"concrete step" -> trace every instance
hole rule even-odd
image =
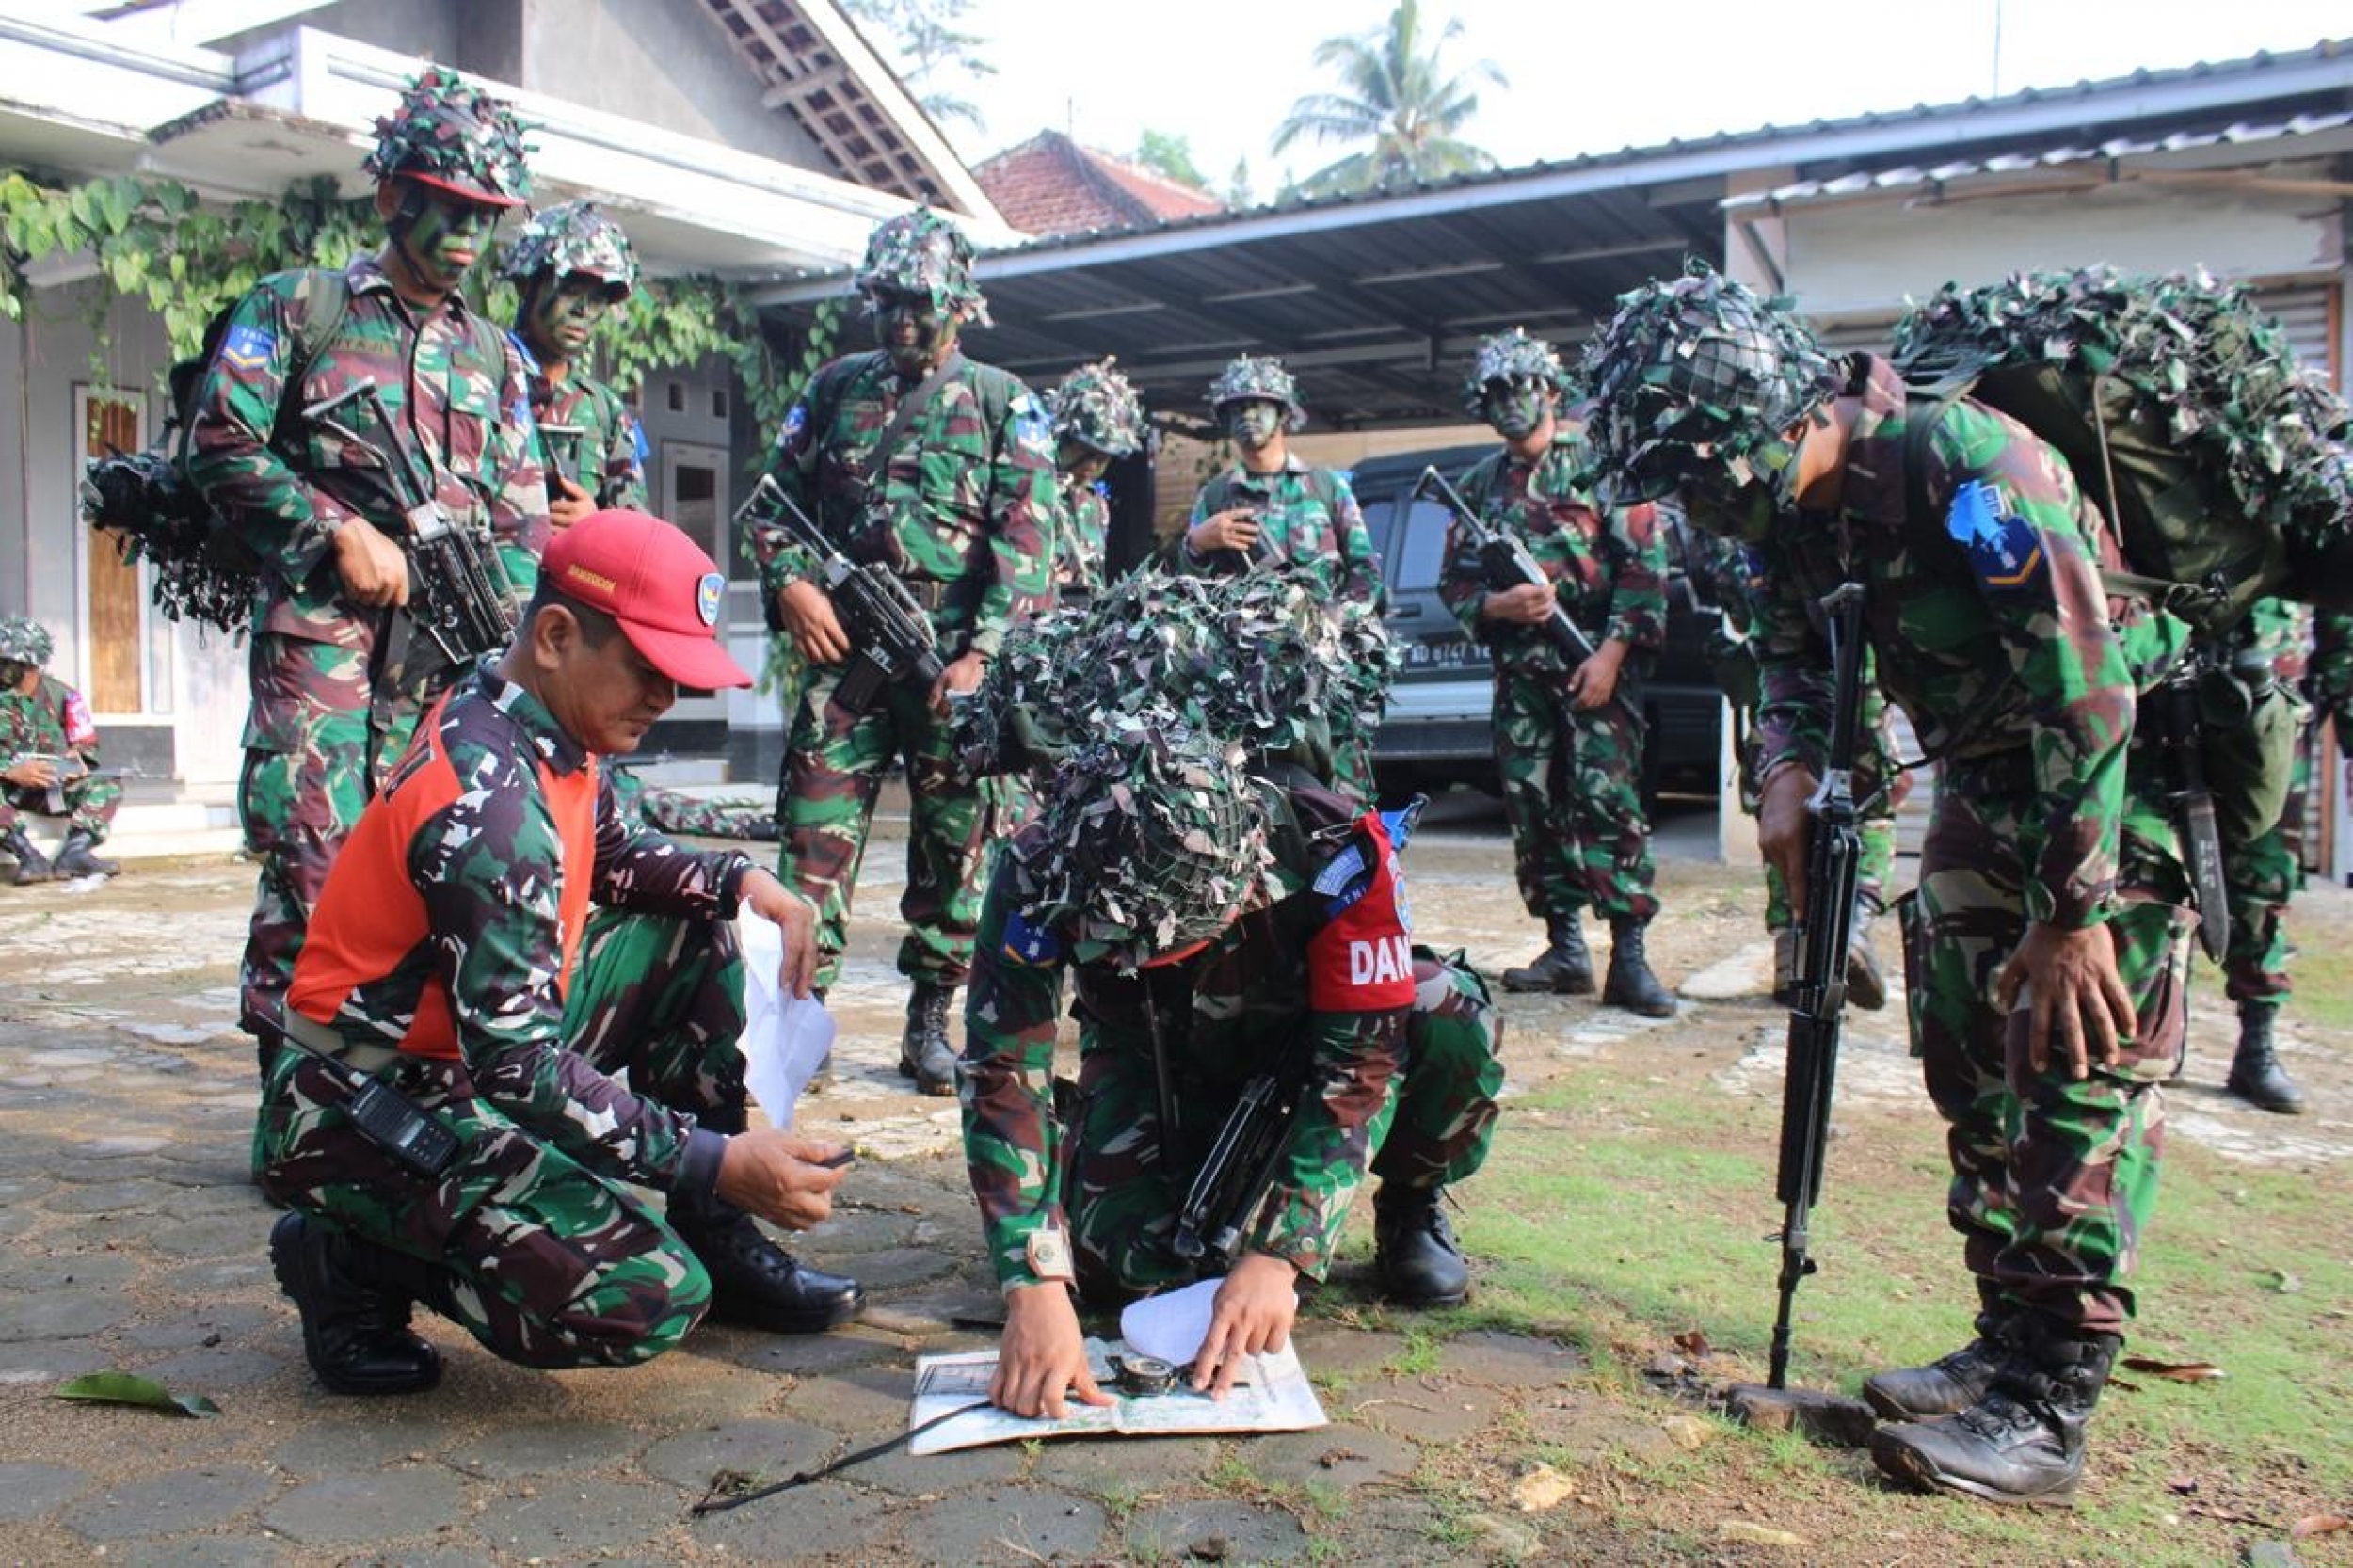
[[[243,848],[243,837],[233,804],[209,789],[182,797],[160,794],[148,798],[126,798],[118,812],[109,834],[98,852],[104,858],[128,861],[186,856],[233,856]],[[37,848],[54,858],[66,836],[65,819],[25,814],[19,819]]]

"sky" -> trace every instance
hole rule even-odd
[[[1963,99],[2311,46],[2327,37],[2353,38],[2353,8],[2335,0],[1805,0],[1794,6],[1724,0],[1424,0],[1424,27],[1455,16],[1463,27],[1444,56],[1456,71],[1488,60],[1504,72],[1509,87],[1484,85],[1466,137],[1509,166],[1711,134]],[[1268,151],[1273,131],[1297,97],[1338,85],[1309,57],[1321,38],[1381,29],[1391,0],[977,0],[962,22],[998,74],[942,84],[983,109],[986,127],[945,126],[959,152],[973,161],[1050,128],[1067,130],[1084,144],[1127,154],[1146,128],[1185,136],[1201,170],[1221,186],[1244,158],[1257,200],[1271,200],[1288,169],[1304,176],[1342,154],[1302,143],[1279,159]]]

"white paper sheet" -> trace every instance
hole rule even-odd
[[[746,971],[747,1022],[740,1043],[744,1058],[747,1088],[775,1126],[790,1128],[798,1097],[832,1047],[837,1025],[820,1000],[788,996],[779,981],[783,936],[777,925],[747,912],[738,921]]]
[[[1140,1353],[1181,1368],[1194,1361],[1210,1325],[1214,1297],[1223,1281],[1223,1277],[1201,1280],[1183,1288],[1142,1298],[1125,1307],[1119,1320],[1122,1337]]]
[[[1182,1384],[1168,1394],[1119,1397],[1107,1408],[1069,1401],[1070,1416],[1061,1420],[1025,1418],[984,1403],[1000,1357],[996,1351],[921,1356],[918,1361],[909,1429],[954,1411],[963,1413],[911,1439],[908,1451],[919,1456],[1015,1440],[1065,1436],[1163,1435],[1172,1433],[1278,1432],[1314,1429],[1329,1423],[1292,1345],[1279,1352],[1250,1358],[1244,1379],[1217,1401]],[[1107,1358],[1126,1348],[1091,1338],[1085,1342],[1089,1362],[1100,1387],[1113,1391]]]

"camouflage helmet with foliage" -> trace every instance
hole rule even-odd
[[[973,280],[974,247],[962,231],[946,217],[924,206],[881,222],[869,237],[863,260],[852,278],[852,292],[866,296],[882,287],[928,296],[941,315],[984,326],[992,325],[984,298]]]
[[[1508,331],[1488,336],[1481,342],[1474,363],[1462,386],[1462,405],[1472,418],[1484,421],[1486,391],[1492,383],[1531,380],[1550,388],[1557,400],[1571,388],[1571,378],[1553,344],[1529,335],[1523,328],[1514,327]]]
[[[377,143],[361,167],[379,180],[408,179],[483,203],[505,208],[525,202],[531,187],[523,126],[506,104],[443,67],[428,67],[403,93],[396,111],[376,120]]]
[[[1080,962],[1110,960],[1128,968],[1215,936],[1241,912],[1269,861],[1264,805],[1243,768],[1243,749],[1190,726],[1174,708],[1146,706],[1114,716],[1097,737],[1064,759],[1045,783],[1039,804],[1039,831],[1015,840],[1025,918],[1059,931]]]
[[[1606,498],[1621,504],[1661,497],[1684,482],[1713,471],[1745,486],[1790,460],[1786,432],[1833,395],[1840,381],[1838,366],[1805,323],[1779,300],[1769,300],[1695,260],[1679,279],[1652,281],[1620,296],[1618,312],[1588,347],[1583,370],[1595,397],[1588,433],[1596,461],[1595,477]]]
[[[39,667],[46,666],[54,651],[53,640],[48,631],[37,621],[25,616],[0,617],[0,663],[14,663]]]
[[[1115,458],[1128,456],[1140,449],[1144,443],[1144,413],[1140,398],[1125,376],[1115,369],[1115,357],[1072,369],[1053,390],[1047,400],[1057,437],[1071,439]]]
[[[1299,400],[1296,380],[1276,358],[1242,355],[1228,361],[1208,391],[1208,400],[1214,410],[1222,411],[1228,404],[1249,400],[1273,401],[1285,408],[1287,427],[1297,431],[1305,422],[1305,411]]]
[[[635,288],[640,272],[625,231],[588,200],[574,200],[536,211],[505,249],[501,271],[509,279],[523,282],[549,272],[559,285],[565,278],[579,274],[601,282],[610,300],[625,299]]]

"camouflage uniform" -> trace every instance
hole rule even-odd
[[[645,464],[649,454],[644,431],[617,392],[568,363],[562,378],[548,377],[525,341],[522,316],[531,311],[534,291],[583,276],[601,283],[607,310],[626,300],[635,288],[639,269],[624,232],[589,201],[572,201],[536,212],[507,247],[501,271],[520,289],[518,322],[508,340],[528,372],[533,412],[549,472],[575,484],[599,508],[647,509]]]
[[[1100,480],[1085,481],[1066,472],[1057,476],[1058,504],[1054,528],[1053,591],[1056,603],[1083,602],[1105,586],[1105,559],[1109,517],[1107,486]]]
[[[641,825],[659,833],[770,841],[777,839],[777,828],[771,806],[746,798],[705,799],[645,784],[635,769],[606,764],[617,808],[632,826]]]
[[[1494,738],[1521,896],[1529,913],[1548,920],[1590,906],[1611,919],[1647,920],[1657,914],[1649,829],[1641,795],[1642,681],[1665,635],[1667,555],[1655,507],[1643,504],[1603,512],[1575,482],[1590,457],[1582,439],[1560,425],[1551,447],[1532,465],[1500,450],[1464,473],[1459,488],[1488,526],[1521,539],[1553,583],[1561,607],[1599,643],[1618,639],[1629,648],[1612,701],[1590,712],[1571,709],[1565,684],[1575,664],[1537,627],[1490,621],[1481,611],[1489,587],[1475,545],[1460,528],[1450,528],[1440,595],[1470,634],[1490,648],[1495,669]]]
[[[260,862],[256,904],[242,969],[242,1020],[250,1031],[276,1010],[335,853],[403,750],[424,709],[460,676],[401,612],[359,607],[344,598],[331,541],[348,519],[362,518],[395,541],[407,533],[398,505],[357,454],[328,431],[280,414],[374,381],[387,411],[431,459],[436,498],[458,520],[486,514],[520,606],[547,536],[547,506],[523,370],[500,331],[454,292],[423,318],[398,296],[376,257],[360,256],[342,272],[348,301],[333,339],[310,360],[298,389],[286,384],[327,274],[302,270],[268,276],[239,302],[193,402],[186,465],[189,477],[237,538],[261,559],[249,658],[252,696],[239,802],[248,852]],[[404,142],[439,78],[430,75],[389,121],[369,168],[388,179],[439,167]],[[364,401],[341,408],[340,421],[391,455],[397,450]],[[494,160],[515,200],[527,193],[518,131]],[[501,105],[485,119],[513,127]]]
[[[2284,813],[2269,829],[2244,842],[2226,834],[2223,847],[2232,934],[2223,964],[2228,998],[2235,1003],[2283,1004],[2293,989],[2285,967],[2292,950],[2281,922],[2289,902],[2303,884],[2304,808],[2313,771],[2316,724],[2299,736]],[[2313,615],[2310,608],[2275,598],[2255,602],[2236,639],[2244,653],[2232,661],[2264,665],[2283,687],[2302,689],[2313,652]]]
[[[901,400],[911,392],[885,353],[869,352],[840,358],[819,370],[786,418],[768,472],[854,561],[888,563],[924,600],[945,662],[969,649],[993,658],[1009,626],[1045,600],[1054,500],[1049,427],[1035,399],[1009,374],[967,361],[947,378],[904,432],[870,494],[864,472]],[[784,830],[779,876],[821,905],[822,987],[832,984],[845,941],[852,889],[886,768],[904,757],[912,801],[900,972],[930,984],[961,984],[970,964],[986,819],[978,787],[958,777],[945,723],[929,710],[929,693],[893,682],[861,713],[847,713],[831,701],[846,667],[813,665],[793,723],[779,807]],[[777,530],[752,534],[769,602],[807,568],[803,553]]]
[[[58,759],[59,784],[46,790],[10,784],[0,788],[0,847],[19,856],[19,883],[39,880],[47,864],[22,836],[21,813],[67,816],[68,845],[78,843],[85,854],[105,840],[120,803],[122,788],[117,779],[88,776],[100,768],[99,736],[86,699],[70,685],[44,672],[29,695],[9,684],[0,688],[0,770],[34,756]],[[27,617],[0,618],[0,663],[21,680],[13,665],[37,670],[46,665],[55,650],[48,630]]]
[[[1144,440],[1143,407],[1131,385],[1116,369],[1113,358],[1070,371],[1047,398],[1060,453],[1111,459],[1126,458],[1142,449]],[[1054,533],[1053,584],[1057,603],[1083,603],[1104,586],[1109,488],[1099,478],[1081,478],[1076,462],[1064,462],[1058,477],[1059,505]]]
[[[694,855],[624,821],[598,765],[533,696],[485,668],[440,709],[370,808],[317,909],[288,1001],[342,1036],[346,1060],[402,1090],[460,1138],[458,1160],[435,1181],[418,1177],[352,1129],[344,1092],[308,1052],[280,1050],[268,1076],[261,1128],[264,1188],[278,1201],[418,1262],[415,1291],[504,1358],[537,1367],[635,1364],[675,1345],[711,1304],[710,1275],[676,1227],[711,1195],[726,1132],[744,1127],[743,968],[731,921],[749,859],[731,851]],[[593,810],[593,865],[578,864],[567,844],[575,809]],[[430,936],[404,951],[387,951],[387,908]],[[667,1218],[648,1208],[638,1188],[668,1192]]]
[[[1302,1038],[1311,1046],[1310,1081],[1319,1086],[1291,1125],[1276,1177],[1245,1241],[1321,1279],[1329,1269],[1351,1200],[1369,1166],[1390,1188],[1424,1192],[1471,1175],[1484,1160],[1497,1111],[1499,1020],[1483,984],[1461,959],[1411,950],[1401,877],[1393,903],[1329,890],[1317,891],[1318,878],[1355,843],[1376,844],[1394,876],[1388,827],[1304,777],[1289,787],[1254,779],[1270,822],[1262,894],[1194,956],[1138,970],[1088,960],[1086,946],[1060,923],[1032,924],[1024,859],[1045,851],[1048,824],[1034,824],[998,866],[987,894],[968,1007],[962,1093],[967,1157],[990,1258],[1003,1287],[1036,1284],[1028,1241],[1044,1227],[1069,1235],[1081,1292],[1096,1303],[1119,1301],[1193,1277],[1169,1247],[1192,1172],[1247,1080]],[[1080,1032],[1080,1118],[1065,1128],[1054,1116],[1052,1061],[1065,970],[1075,985]],[[1397,972],[1352,984],[1348,966],[1328,967],[1344,921],[1377,908],[1385,912],[1347,934],[1389,954]],[[1169,1152],[1154,1083],[1154,1035],[1171,1056],[1182,1156]]]
[[[2179,848],[2150,768],[2129,747],[2137,696],[2172,662],[2186,634],[2178,621],[2108,600],[2097,573],[2121,557],[2061,460],[2012,421],[1964,399],[1945,411],[1920,454],[1928,513],[1914,514],[1906,496],[1907,421],[1919,411],[1884,360],[1856,355],[1848,387],[1864,408],[1850,440],[1841,513],[1785,520],[1755,547],[1771,597],[1759,604],[1762,776],[1795,762],[1819,768],[1828,734],[1828,684],[1812,605],[1850,575],[1866,588],[1865,632],[1881,680],[1942,762],[1916,895],[1901,901],[1913,1032],[1930,1096],[1946,1121],[1954,1176],[1947,1211],[1988,1302],[2006,1301],[2089,1334],[2120,1335],[2135,1310],[2127,1277],[2154,1200],[2163,1127],[2160,1090],[2185,1038],[2187,937],[2194,925]],[[2073,1082],[2058,1064],[2036,1077],[2023,1066],[2028,1014],[1995,1009],[1991,980],[2033,921],[2068,929],[2106,922],[2141,1025],[2113,1062]],[[1965,537],[1963,490],[1996,508]]]

